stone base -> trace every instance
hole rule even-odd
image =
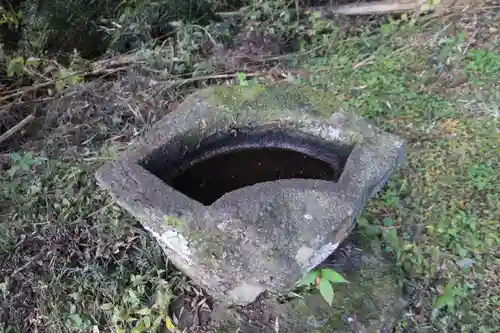
[[[329,306],[318,293],[307,295],[302,299],[297,298],[282,304],[269,295],[260,297],[257,301],[250,305],[236,310],[221,310],[213,316],[213,320],[221,319],[220,323],[215,323],[214,332],[240,332],[244,333],[265,332],[276,332],[275,327],[277,321],[280,333],[304,332],[327,333],[391,333],[395,324],[407,304],[402,289],[399,285],[391,264],[381,254],[359,249],[350,240],[319,266],[331,267],[343,275],[351,283],[344,285],[334,285],[335,297],[333,307]]]
[[[129,211],[158,242],[171,262],[214,298],[228,305],[249,305],[263,292],[285,293],[293,289],[297,281],[329,256],[350,233],[367,200],[379,190],[402,160],[404,150],[402,140],[378,129],[356,115],[335,113],[312,96],[314,89],[305,90],[293,85],[215,87],[200,91],[187,98],[178,108],[159,121],[115,161],[110,162],[96,172],[98,183],[115,197],[119,205]]]

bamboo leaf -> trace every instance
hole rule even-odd
[[[321,279],[319,286],[319,289],[320,293],[327,303],[331,306],[333,301],[334,293],[333,288],[330,282],[326,279]]]
[[[299,286],[307,286],[311,285],[315,283],[316,279],[319,275],[319,271],[318,270],[314,270],[309,272],[296,284]]]
[[[325,279],[332,283],[348,283],[348,282],[344,277],[334,270],[332,269],[322,269],[321,272],[321,278],[324,279]]]

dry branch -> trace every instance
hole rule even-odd
[[[302,17],[312,12],[321,14],[321,16],[329,16],[338,14],[351,16],[360,15],[365,15],[386,14],[412,12],[423,10],[426,0],[380,0],[382,1],[361,2],[336,6],[329,5],[325,6],[320,6],[300,9],[299,13]],[[440,4],[436,6],[435,11],[442,12],[448,10],[461,10],[470,6],[479,1],[471,0],[443,0]],[[231,18],[245,16],[245,10],[239,10],[241,11],[223,12],[216,13],[222,18]],[[288,10],[293,13],[297,12],[296,8],[292,8]]]
[[[190,83],[207,80],[222,79],[227,79],[236,78],[238,74],[234,73],[227,73],[225,74],[218,74],[201,76],[197,76],[189,78],[182,79],[171,81],[168,82],[170,88],[177,87]],[[262,75],[262,73],[245,73],[246,78],[247,77],[254,77]]]
[[[390,13],[398,13],[412,11],[420,9],[426,0],[400,0],[396,1],[386,0],[382,1],[376,1],[364,3],[356,3],[337,6],[320,6],[300,9],[299,14],[303,16],[313,12],[319,12],[323,16],[328,16],[333,14],[350,15],[368,15]],[[223,12],[216,13],[222,18],[240,17],[245,15],[244,9],[239,11]],[[290,12],[296,13],[298,9],[294,8],[295,9],[289,9]]]
[[[103,68],[99,69],[88,72],[78,72],[59,78],[51,79],[45,82],[39,83],[34,85],[13,90],[3,93],[0,97],[0,104],[7,101],[17,97],[21,97],[27,93],[37,91],[43,88],[47,88],[51,87],[55,85],[57,81],[63,81],[68,78],[72,76],[80,76],[84,77],[95,76],[99,76],[103,77],[126,69],[128,67],[120,67],[116,68],[109,68],[111,69]],[[9,103],[1,107],[0,109],[4,109],[6,107],[16,103]]]
[[[0,143],[4,142],[5,141],[23,128],[29,123],[35,119],[35,116],[32,114],[30,114],[20,122],[8,130],[0,136]]]
[[[356,3],[345,5],[330,9],[330,12],[343,15],[370,15],[377,14],[398,13],[402,13],[406,12],[419,10],[425,2],[425,0],[396,1],[387,0],[386,1],[382,1],[362,3]]]

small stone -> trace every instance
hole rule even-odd
[[[459,267],[464,268],[464,269],[469,268],[473,266],[475,262],[475,260],[468,258],[464,259],[462,259],[457,261],[456,263]]]

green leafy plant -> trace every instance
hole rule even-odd
[[[455,312],[459,306],[462,299],[466,298],[470,289],[465,285],[460,284],[454,279],[450,279],[444,287],[437,298],[433,305],[432,316],[434,320],[438,315],[440,311],[446,309],[451,312]]]
[[[20,11],[16,12],[12,10],[7,10],[3,8],[5,7],[0,6],[0,25],[6,24],[10,29],[18,28],[20,25],[22,21],[23,17],[23,13]]]
[[[15,153],[11,153],[11,157],[12,163],[11,168],[7,172],[11,178],[15,176],[20,170],[26,172],[30,171],[32,167],[41,163],[41,161],[35,157],[32,152],[19,153],[13,152]]]
[[[248,86],[249,83],[244,72],[237,72],[236,74],[236,78],[239,85],[244,86]]]
[[[147,332],[155,332],[163,326],[170,330],[175,332],[175,328],[170,318],[167,313],[168,306],[172,297],[172,293],[168,282],[164,280],[160,279],[155,280],[155,291],[152,304],[146,305],[142,298],[147,293],[146,288],[151,281],[149,277],[140,275],[133,275],[131,278],[131,285],[124,292],[121,298],[112,302],[101,304],[100,309],[111,316],[111,320],[115,327],[115,333],[126,332],[136,333]]]
[[[26,77],[36,80],[40,78],[48,79],[47,74],[51,74],[54,85],[57,91],[61,91],[68,86],[74,85],[83,81],[82,73],[71,68],[66,68],[58,64],[54,64],[50,60],[33,57],[26,58],[18,56],[11,59],[8,64],[7,71],[7,76],[11,77],[15,76],[19,79]],[[74,54],[72,57],[72,64],[75,63]]]
[[[447,306],[452,307],[454,306],[456,301],[456,297],[454,297],[458,294],[458,290],[455,286],[455,282],[454,280],[450,280],[445,286],[442,295],[439,296],[436,301],[434,305],[434,308],[438,310]]]
[[[468,175],[477,190],[483,190],[492,189],[495,187],[497,172],[491,165],[485,164],[475,164],[470,167],[468,171]]]
[[[348,283],[348,281],[340,274],[334,270],[329,268],[322,268],[320,269],[315,269],[306,274],[298,283],[298,286],[305,286],[308,290],[315,289],[319,291],[321,295],[328,304],[332,306],[334,294],[333,284]]]

